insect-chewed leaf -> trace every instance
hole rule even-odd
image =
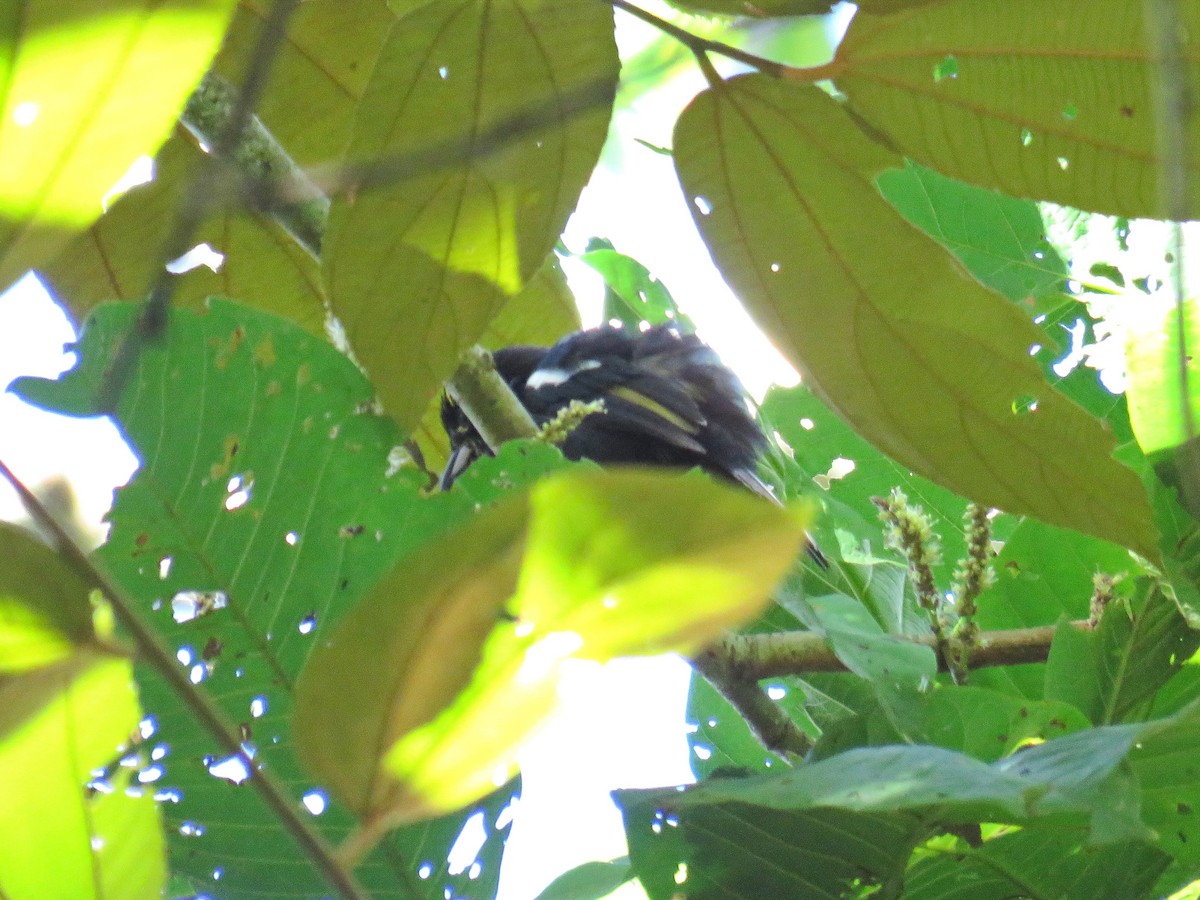
[[[699,95],[682,115],[675,132],[676,163],[696,221],[724,275],[783,353],[809,375],[809,382],[863,437],[913,470],[979,502],[1113,540],[1152,557],[1157,555],[1147,499],[1134,473],[1110,457],[1114,441],[1102,424],[1049,387],[1028,349],[1044,337],[1012,304],[978,284],[939,245],[904,221],[878,193],[872,179],[881,170],[902,164],[900,158],[871,139],[835,101],[815,87],[790,85],[760,76],[745,76]]]
[[[139,154],[152,152],[167,134],[183,102],[215,53],[234,5],[230,0],[138,0],[101,4],[86,0],[39,0],[8,12],[4,31],[5,89],[0,115],[0,285],[6,285],[24,271],[50,260],[76,232],[101,213],[101,199]]]
[[[1168,215],[1159,185],[1165,161],[1156,143],[1154,83],[1159,74],[1160,39],[1148,32],[1143,5],[1122,0],[1064,0],[1049,6],[1039,0],[958,0],[921,6],[889,16],[857,15],[828,71],[858,113],[906,156],[955,177],[1011,194],[1131,217]],[[1200,213],[1200,162],[1194,155],[1183,163],[1192,173],[1187,209],[1192,217]],[[1200,5],[1175,3],[1182,34],[1200,31]],[[1200,61],[1194,43],[1184,53],[1182,78],[1194,85],[1200,75]],[[1193,148],[1200,140],[1200,118],[1191,116],[1187,124]]]
[[[463,3],[429,3],[405,15],[387,38],[359,107],[348,154],[353,161],[381,166],[379,181],[333,203],[322,259],[332,305],[387,409],[410,431],[465,349],[477,341],[504,305],[534,276],[557,240],[595,164],[606,135],[619,64],[613,37],[611,8],[585,0],[473,0]]]
[[[342,797],[371,829],[446,812],[484,795],[513,771],[516,749],[553,709],[561,667],[570,659],[603,661],[625,654],[696,650],[726,627],[756,615],[802,545],[807,511],[774,507],[749,493],[702,478],[655,472],[577,470],[550,476],[525,497],[508,500],[402,562],[315,653],[298,686],[297,741],[310,768]]]

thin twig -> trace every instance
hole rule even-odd
[[[782,77],[791,67],[764,58],[724,43],[697,36],[625,0],[611,0],[613,7],[621,10],[649,24],[682,43],[698,57],[712,53],[742,62],[763,73]]]
[[[31,519],[53,540],[57,551],[86,582],[98,588],[107,599],[118,621],[133,639],[139,654],[167,683],[192,714],[225,752],[237,758],[251,775],[249,783],[328,881],[344,898],[363,898],[367,896],[351,874],[337,862],[332,846],[300,816],[299,805],[242,747],[241,736],[207,694],[191,683],[185,670],[154,630],[141,619],[129,597],[100,564],[89,557],[21,480],[0,459],[0,473],[15,489]]]

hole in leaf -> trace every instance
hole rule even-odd
[[[1016,397],[1012,403],[1012,410],[1015,415],[1021,416],[1031,414],[1037,410],[1038,404],[1038,399],[1035,395],[1027,394]]]
[[[201,617],[226,607],[229,599],[224,592],[216,591],[207,591],[187,590],[178,592],[171,599],[172,616],[175,622],[181,624]],[[180,662],[187,663],[181,657]]]
[[[166,264],[166,270],[172,274],[182,274],[206,265],[213,273],[219,272],[225,258],[224,255],[215,250],[207,243],[202,243],[195,246],[179,257]]]
[[[227,496],[224,502],[225,510],[232,511],[243,506],[251,499],[254,480],[252,475],[234,475],[227,484]]]
[[[952,55],[947,55],[943,60],[934,66],[933,71],[933,77],[935,82],[939,82],[956,79],[958,75],[958,66],[956,58]]]
[[[702,215],[707,216],[711,214],[713,210],[712,204],[703,196],[696,196],[693,201],[697,209]]]
[[[1027,147],[1031,145],[1033,141],[1033,134],[1028,128],[1022,128],[1020,134],[1020,141],[1022,146]]]
[[[1072,103],[1067,103],[1062,110],[1062,116],[1067,121],[1073,121],[1078,115],[1078,109],[1076,105]]]
[[[486,840],[486,831],[484,823],[484,813],[480,811],[473,814],[464,824],[447,855],[448,875],[454,876],[466,871],[476,860],[479,852]]]
[[[302,802],[309,813],[315,816],[322,814],[327,807],[328,803],[327,796],[324,791],[317,789],[312,789],[302,795]]]

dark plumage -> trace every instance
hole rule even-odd
[[[750,414],[742,383],[698,337],[661,326],[640,332],[606,326],[567,335],[552,347],[512,346],[494,352],[495,367],[540,427],[573,401],[604,400],[605,412],[587,415],[560,445],[564,455],[572,460],[588,459],[605,464],[637,464],[687,468],[698,467],[714,475],[738,483],[778,503],[777,498],[756,473],[757,459],[768,442]],[[492,452],[463,411],[446,395],[440,413],[451,444],[451,455],[440,482],[444,491],[478,457]],[[809,555],[822,567],[829,565],[811,539],[807,547]]]
[[[683,335],[663,325],[641,333],[606,326],[569,335],[550,348],[514,346],[494,352],[496,368],[539,425],[549,421],[572,401],[604,400],[605,412],[586,416],[560,446],[566,457],[610,464],[641,464],[703,469],[715,475],[738,482],[773,500],[773,495],[755,472],[757,458],[767,441],[748,412],[744,389],[734,374],[694,335]],[[442,403],[442,421],[451,441],[452,455],[441,481],[444,489],[477,457],[490,451],[464,413],[447,396]]]

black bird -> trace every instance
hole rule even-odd
[[[755,472],[757,458],[767,441],[749,413],[745,392],[739,380],[699,338],[662,325],[643,332],[606,326],[567,335],[552,347],[512,346],[494,352],[495,367],[540,427],[573,401],[604,400],[604,412],[587,415],[560,445],[567,459],[587,459],[606,464],[639,464],[702,469],[775,500],[774,495]],[[440,482],[446,490],[466,467],[482,454],[492,452],[464,413],[448,396],[443,398],[441,416],[451,443],[451,457]]]
[[[682,334],[668,326],[657,326],[640,333],[621,327],[603,326],[570,334],[550,348],[522,345],[503,348],[492,354],[496,368],[539,426],[546,424],[573,401],[604,401],[604,412],[586,415],[559,446],[569,460],[587,459],[604,464],[637,464],[702,469],[725,480],[736,482],[773,501],[780,502],[756,473],[757,460],[768,441],[751,416],[744,387],[712,350],[693,334]],[[451,455],[440,481],[443,490],[449,490],[456,478],[479,456],[493,452],[461,409],[445,394],[440,415],[451,444]],[[809,556],[823,568],[829,563],[810,537],[806,548]]]

